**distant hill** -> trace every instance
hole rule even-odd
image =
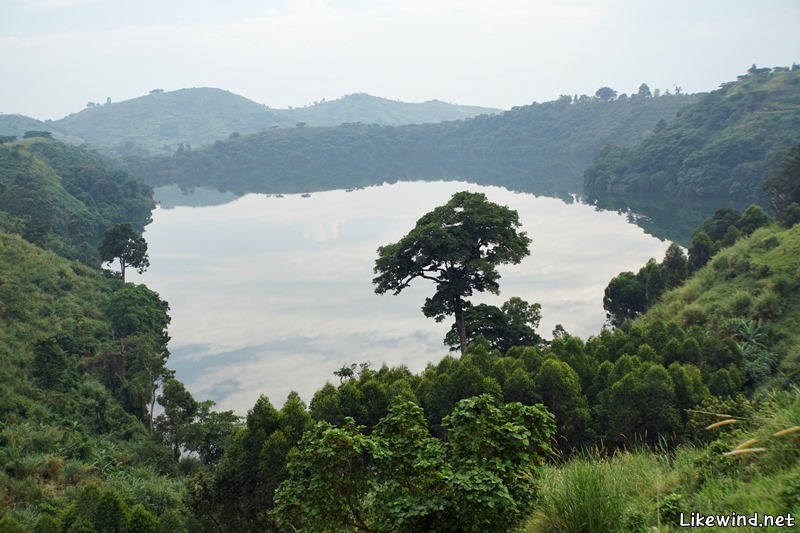
[[[51,123],[57,129],[83,139],[90,144],[100,146],[136,146],[174,151],[178,143],[198,146],[226,138],[233,132],[251,132],[274,126],[288,125],[288,121],[265,107],[252,101],[224,90],[209,88],[194,88],[168,92],[160,92],[121,102],[95,106]]]
[[[436,100],[418,104],[399,102],[362,94],[353,94],[334,101],[325,101],[306,107],[290,109],[272,109],[227,91],[213,88],[192,88],[168,92],[154,92],[148,95],[117,103],[97,104],[65,118],[47,123],[51,131],[63,133],[100,147],[115,147],[118,153],[131,153],[144,148],[149,151],[174,152],[179,146],[196,147],[227,138],[233,134],[245,134],[281,127],[310,126],[337,126],[343,123],[356,123],[390,125],[437,122],[460,119],[484,113],[496,113],[497,109],[451,105]]]
[[[791,148],[800,142],[800,68],[759,69],[754,67],[736,81],[724,84],[680,112],[674,121],[659,124],[654,132],[635,148],[610,147],[602,152],[586,172],[585,181],[588,190],[597,192],[622,191],[678,197],[703,196],[720,196],[754,201],[760,199],[760,183],[774,173]]]
[[[22,136],[26,131],[35,130],[44,130],[48,128],[44,122],[23,115],[15,114],[0,114],[0,135],[5,136],[13,135]]]
[[[567,197],[572,193],[580,193],[582,172],[600,148],[610,143],[631,147],[637,145],[660,120],[670,120],[683,107],[698,97],[690,95],[637,96],[614,100],[585,97],[575,99],[567,96],[555,101],[518,107],[498,115],[483,115],[456,121],[398,126],[382,126],[351,123],[335,127],[300,127],[276,129],[230,138],[199,149],[183,150],[169,157],[127,157],[128,168],[154,185],[178,185],[184,188],[203,186],[240,193],[252,192],[283,193],[334,189],[368,185],[407,179],[462,179],[482,184],[499,185],[515,190]]]
[[[336,126],[348,123],[358,123],[397,126],[407,124],[435,123],[469,118],[483,114],[497,114],[503,111],[499,109],[474,106],[455,105],[436,100],[419,103],[409,103],[372,96],[365,93],[356,93],[331,101],[323,101],[310,106],[288,110],[273,110],[279,114],[284,115],[294,126],[298,122],[304,122],[309,126]]]
[[[15,114],[0,114],[0,137],[9,136],[15,136],[21,138],[27,131],[50,131],[55,139],[73,144],[81,144],[83,140],[66,134],[51,121],[47,121],[43,122],[23,115]]]

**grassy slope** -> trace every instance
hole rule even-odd
[[[782,369],[788,380],[797,380],[800,346],[800,244],[800,224],[786,230],[774,226],[758,230],[749,238],[740,240],[734,245],[719,252],[708,265],[679,288],[666,294],[641,320],[648,321],[668,321],[676,317],[684,327],[699,323],[714,331],[725,331],[730,319],[739,317],[756,324],[764,336],[762,341],[784,361]]]
[[[88,483],[115,488],[129,503],[142,502],[157,516],[170,507],[180,507],[182,489],[179,483],[159,475],[157,464],[169,464],[169,451],[151,442],[141,422],[126,412],[96,379],[82,372],[82,357],[69,353],[69,368],[77,377],[76,382],[66,390],[44,390],[31,378],[34,342],[41,336],[73,335],[87,351],[101,350],[110,337],[110,326],[104,314],[115,281],[80,263],[69,261],[26,242],[16,235],[0,232],[0,421],[0,500],[0,515],[9,512],[30,526],[41,512],[63,508]]]
[[[607,457],[603,450],[594,450],[561,466],[545,468],[540,487],[541,497],[526,532],[585,531],[645,531],[686,531],[679,526],[681,511],[687,520],[691,513],[714,514],[791,514],[800,522],[800,431],[775,438],[774,433],[800,425],[800,391],[797,387],[800,356],[800,224],[787,230],[774,226],[761,229],[718,254],[682,286],[665,294],[639,321],[648,322],[677,320],[682,326],[700,325],[708,330],[725,332],[731,318],[742,318],[757,325],[764,344],[783,359],[776,382],[788,388],[783,391],[762,391],[749,402],[743,399],[720,404],[718,412],[734,409],[748,413],[739,424],[709,430],[703,429],[720,418],[706,414],[692,414],[697,442],[672,451],[640,449]],[[748,447],[767,448],[764,452],[731,457],[723,455],[746,441],[756,438]],[[597,522],[583,528],[578,527],[579,516],[589,517]],[[705,531],[747,531],[751,529],[714,527]]]
[[[800,520],[800,432],[774,436],[781,431],[800,426],[800,391],[794,391],[770,394],[756,403],[756,411],[738,424],[704,431],[709,442],[707,446],[685,446],[673,452],[642,449],[609,457],[596,451],[557,467],[544,468],[540,488],[542,495],[525,532],[549,532],[728,531],[796,531]],[[681,512],[685,524],[693,511],[706,516],[740,514],[751,518],[754,513],[785,517],[791,514],[795,520],[795,528],[758,528],[741,527],[681,528]],[[731,456],[723,455],[751,439],[756,439],[748,448],[765,448],[762,452]],[[582,517],[594,522],[580,527]],[[702,426],[715,420],[707,417]]]

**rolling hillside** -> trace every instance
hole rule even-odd
[[[52,130],[77,138],[96,146],[111,147],[126,153],[143,149],[174,153],[179,144],[185,147],[195,147],[228,138],[232,134],[245,134],[278,127],[313,126],[337,126],[343,123],[356,123],[390,125],[437,122],[460,119],[484,113],[494,113],[500,110],[479,107],[457,106],[437,101],[416,104],[393,101],[364,94],[355,94],[331,101],[325,101],[301,108],[285,109],[273,109],[224,90],[212,88],[193,88],[167,92],[155,91],[148,95],[121,102],[96,105],[62,119],[45,124]]]
[[[678,197],[708,196],[739,198],[754,201],[760,199],[760,183],[774,173],[791,148],[800,142],[800,68],[761,69],[752,68],[736,81],[726,83],[684,110],[672,122],[659,124],[654,132],[635,148],[607,147],[586,171],[585,182],[589,191],[622,191]]]
[[[79,259],[90,264],[97,263],[97,248],[106,229],[117,223],[129,222],[140,232],[150,220],[151,209],[154,205],[151,188],[97,154],[44,137],[35,137],[0,144],[0,228],[21,235],[28,241],[72,259]]]

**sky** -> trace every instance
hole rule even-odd
[[[122,101],[147,94],[151,89],[175,90],[190,87],[218,87],[274,108],[297,107],[358,92],[409,102],[433,100],[508,109],[514,106],[553,100],[564,94],[591,94],[606,85],[622,93],[635,92],[643,81],[651,88],[674,91],[676,85],[688,93],[712,91],[752,66],[789,66],[800,59],[800,35],[795,24],[800,16],[800,0],[606,0],[602,1],[514,0],[243,0],[0,0],[0,112],[54,120],[85,109],[87,102]]]

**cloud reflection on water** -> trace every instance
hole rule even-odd
[[[479,295],[473,301],[499,304],[514,295],[542,305],[541,333],[547,338],[556,323],[582,338],[598,333],[604,321],[602,293],[609,280],[622,270],[636,270],[651,257],[661,258],[668,244],[648,235],[616,213],[595,211],[592,206],[457,182],[416,182],[372,187],[352,192],[334,191],[312,194],[309,199],[290,194],[281,199],[252,193],[222,205],[157,209],[146,233],[152,266],[140,279],[170,302],[172,321],[170,328],[172,356],[169,364],[197,398],[216,400],[219,408],[245,413],[262,393],[280,406],[291,390],[297,390],[306,402],[342,364],[369,361],[375,366],[404,364],[416,372],[448,353],[441,340],[450,325],[425,318],[419,309],[434,287],[422,279],[398,296],[375,296],[371,282],[377,247],[401,239],[421,215],[446,202],[456,190],[484,191],[489,200],[517,210],[524,229],[532,239],[532,254],[517,266],[501,268],[501,296]]]

